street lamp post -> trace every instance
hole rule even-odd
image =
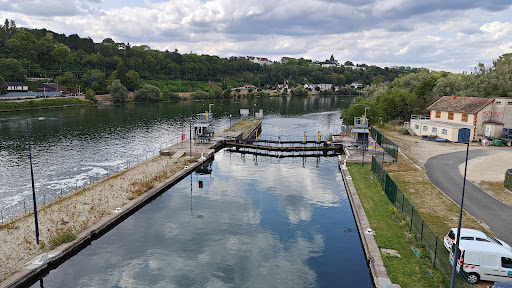
[[[54,120],[58,118],[38,117],[40,118],[32,118],[26,119],[27,140],[29,153],[30,170],[31,176],[32,195],[33,199],[34,213],[35,229],[36,243],[39,244],[39,234],[38,223],[37,210],[37,206],[35,190],[35,185],[33,169],[31,151],[30,135],[29,130],[29,120],[34,120],[32,119],[41,120]]]
[[[370,107],[365,107],[363,122],[363,139],[362,156],[362,166],[364,166],[364,155],[367,143],[368,135],[366,135],[366,132],[365,125],[367,125],[366,114],[368,109],[370,109]]]
[[[469,150],[469,141],[464,144],[467,144],[464,175],[462,192],[460,209],[456,240],[455,245],[454,256],[452,266],[451,284],[450,287],[453,288],[455,287],[455,281],[457,270],[456,272],[457,266],[457,262],[460,255],[459,254],[459,245],[461,230],[461,224],[462,220],[463,208],[465,189],[467,171],[467,167]]]

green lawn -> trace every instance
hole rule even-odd
[[[363,166],[355,164],[348,164],[349,171],[368,218],[370,224],[372,228],[376,233],[375,237],[378,247],[397,250],[401,257],[399,258],[382,254],[385,267],[392,282],[398,284],[402,287],[440,287],[441,285],[433,279],[431,275],[438,273],[433,272],[429,261],[423,258],[417,258],[410,245],[418,247],[421,245],[412,240],[408,240],[405,231],[395,219],[393,206],[383,192],[378,182],[370,177],[371,173],[371,164]]]

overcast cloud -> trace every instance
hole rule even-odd
[[[97,43],[108,37],[116,41],[138,45],[145,44],[154,49],[165,50],[177,49],[182,53],[208,54],[223,57],[248,55],[265,57],[278,61],[284,56],[324,61],[334,54],[336,60],[382,66],[409,66],[456,72],[469,71],[480,62],[488,64],[499,56],[512,51],[512,2],[508,0],[427,0],[421,1],[399,0],[221,0],[180,0],[162,1],[140,0],[49,0],[45,1],[33,0],[24,1],[0,0],[0,17],[15,20],[18,27],[45,28],[68,35],[76,33],[82,37],[90,37]]]

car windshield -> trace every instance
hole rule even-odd
[[[491,241],[500,245],[503,246],[503,245],[500,241],[495,238],[490,238]]]

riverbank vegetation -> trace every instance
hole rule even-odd
[[[370,107],[367,114],[371,125],[394,120],[408,121],[413,114],[429,115],[427,107],[443,96],[448,96],[452,95],[474,97],[512,97],[512,54],[505,54],[493,61],[492,65],[487,67],[481,63],[472,71],[460,74],[432,71],[425,69],[406,74],[402,74],[391,81],[379,82],[375,81],[363,89],[360,98],[355,99],[354,103],[358,103],[363,105],[354,105],[343,112],[343,118],[350,119],[363,115],[365,107]]]
[[[57,107],[68,106],[86,105],[90,105],[94,102],[84,101],[74,97],[69,97],[67,98],[58,98],[35,100],[30,100],[17,102],[7,101],[0,101],[0,111],[8,111],[23,110],[36,109]]]
[[[6,20],[4,25],[0,25],[0,75],[7,81],[25,81],[33,91],[39,84],[48,81],[55,81],[73,91],[84,91],[91,90],[99,94],[106,94],[109,86],[117,79],[130,91],[134,92],[148,84],[158,87],[163,95],[168,96],[172,93],[204,91],[211,97],[229,97],[225,91],[245,85],[256,85],[255,93],[265,89],[274,90],[280,94],[288,89],[300,87],[307,83],[328,83],[356,95],[357,91],[349,86],[353,81],[368,85],[376,81],[391,81],[400,75],[417,72],[421,69],[406,67],[380,67],[364,64],[357,64],[347,61],[337,67],[324,68],[320,64],[335,60],[317,61],[285,57],[271,65],[261,65],[239,57],[222,58],[210,55],[198,55],[192,52],[182,54],[177,51],[160,51],[152,49],[148,45],[132,46],[128,43],[117,43],[108,37],[100,43],[94,43],[91,38],[82,38],[75,34],[67,36],[44,29],[17,28],[14,20]],[[209,94],[213,90],[220,90],[224,93]],[[278,84],[287,85],[285,90],[279,89]]]

